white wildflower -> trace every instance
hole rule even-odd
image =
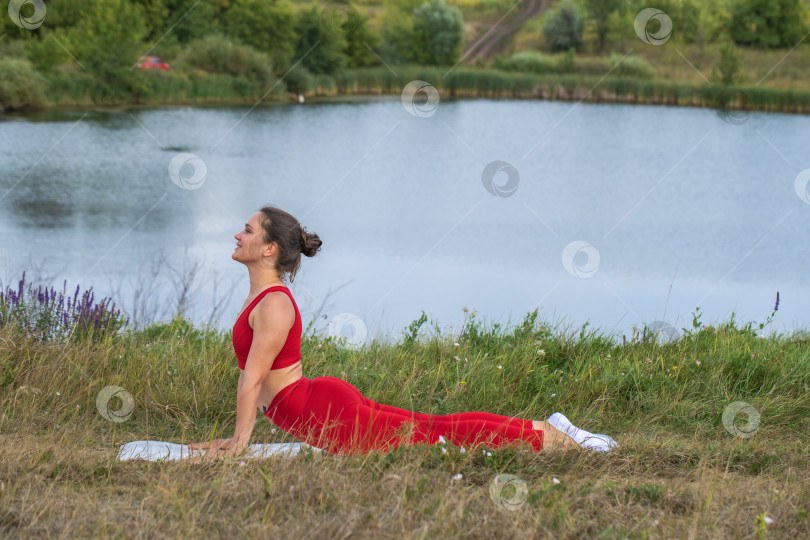
[[[460,472],[452,477],[454,481],[455,480],[459,480],[462,479],[462,475]]]
[[[764,518],[764,522],[767,524],[771,524],[775,521],[773,519],[768,516],[765,516]]]
[[[696,361],[696,365],[699,365],[697,366],[701,365],[701,361]]]
[[[459,345],[459,343],[458,342],[454,342],[455,347],[458,347]]]
[[[441,449],[442,453],[444,454],[448,453],[447,452],[446,448],[442,446]]]
[[[554,484],[558,484],[561,482],[555,477],[554,478],[553,476],[552,481]]]
[[[555,397],[556,395],[556,393],[552,393],[551,396],[551,397]]]
[[[438,440],[441,444],[446,444],[446,439],[441,435],[439,435]]]
[[[489,458],[492,454],[490,452],[486,452],[486,454]]]
[[[57,391],[56,394],[57,396],[61,396],[60,392]]]
[[[538,351],[538,355],[542,357],[545,356],[545,352],[544,349],[539,349]]]
[[[460,358],[458,356],[454,356],[454,358],[456,361],[460,361]]]
[[[466,451],[464,447],[461,447],[460,452],[461,453],[466,453]]]
[[[497,365],[498,369],[502,369],[502,365],[498,365],[498,367]]]

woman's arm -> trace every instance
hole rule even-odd
[[[280,351],[295,320],[295,312],[292,303],[287,295],[280,292],[267,294],[255,307],[254,333],[245,369],[240,376],[237,394],[237,415],[235,431],[230,450],[231,455],[239,455],[248,445],[255,423],[261,386],[268,375],[275,359]]]

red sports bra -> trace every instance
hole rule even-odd
[[[293,304],[295,311],[295,320],[289,332],[284,345],[272,364],[271,370],[280,369],[294,364],[300,360],[302,356],[300,351],[302,327],[300,313],[289,289],[283,286],[272,286],[258,294],[257,296],[237,319],[233,329],[232,338],[234,351],[237,358],[240,370],[244,370],[247,358],[253,339],[253,331],[248,322],[249,314],[258,302],[269,292],[275,289],[282,290],[287,293]]]

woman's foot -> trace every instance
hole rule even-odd
[[[547,419],[548,424],[572,438],[580,447],[595,451],[606,452],[619,446],[614,439],[604,434],[592,434],[573,425],[565,416],[558,412],[556,412]]]
[[[570,436],[556,428],[546,421],[533,421],[533,429],[543,431],[543,443],[544,449],[560,449],[565,450],[569,448],[580,448],[580,445],[575,442]]]

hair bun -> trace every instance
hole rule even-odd
[[[314,256],[320,248],[322,244],[322,242],[317,234],[307,232],[302,229],[302,234],[301,253],[309,257]]]

